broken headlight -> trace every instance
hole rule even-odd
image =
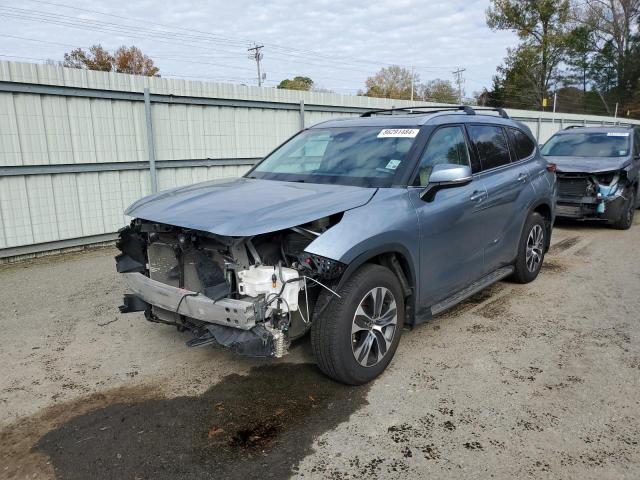
[[[346,265],[338,261],[317,255],[311,254],[303,251],[298,257],[300,264],[300,268],[309,270],[315,275],[328,280],[333,280],[339,278],[344,272],[346,268]]]

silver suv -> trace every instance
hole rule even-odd
[[[125,296],[121,312],[144,311],[147,319],[194,332],[189,345],[219,344],[245,355],[279,357],[286,354],[291,341],[311,331],[312,348],[321,371],[346,384],[360,384],[372,380],[388,366],[396,350],[404,326],[422,323],[491,284],[508,277],[522,284],[536,279],[548,248],[554,219],[556,181],[553,169],[540,155],[528,127],[509,119],[505,111],[461,106],[370,111],[360,117],[325,122],[301,131],[266,157],[242,178],[207,182],[162,192],[139,200],[125,212],[135,220],[119,233],[117,270],[125,275],[131,293]]]

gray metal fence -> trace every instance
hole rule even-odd
[[[150,192],[210,179],[239,176],[266,153],[303,127],[331,118],[354,115],[370,109],[431,104],[312,92],[302,92],[77,70],[47,65],[0,61],[0,258],[11,257],[112,240],[115,232],[129,220],[122,214],[127,205]],[[591,116],[565,115],[511,110],[509,115],[527,124],[542,142],[557,130],[571,124],[597,125],[617,123],[616,119]]]

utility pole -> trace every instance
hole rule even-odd
[[[557,100],[557,92],[554,93],[553,105],[553,109],[552,124],[555,124],[555,119]]]
[[[462,73],[466,71],[466,69],[458,68],[456,71],[452,72],[455,76],[456,80],[455,80],[458,86],[458,94],[459,104],[463,104],[463,95],[462,86],[464,82],[464,80],[462,76]]]
[[[258,86],[261,87],[262,85],[262,78],[260,66],[260,62],[263,58],[263,54],[261,53],[261,49],[264,48],[264,45],[260,45],[254,44],[254,47],[248,48],[249,56],[250,59],[254,59],[256,62],[257,68],[258,82]]]
[[[414,68],[415,67],[411,66],[411,101],[415,100],[414,99]]]

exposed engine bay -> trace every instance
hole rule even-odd
[[[619,217],[625,200],[624,195],[628,182],[623,171],[603,173],[557,173],[558,185],[558,195],[557,212],[558,216],[582,219],[593,219],[614,220]]]
[[[120,309],[122,313],[144,311],[147,320],[176,326],[180,330],[190,330],[195,338],[188,342],[189,346],[216,344],[231,348],[240,355],[281,357],[287,353],[290,342],[304,335],[310,327],[317,299],[322,290],[336,296],[335,287],[347,267],[342,263],[305,252],[305,248],[316,238],[340,220],[340,214],[281,231],[248,237],[230,237],[137,219],[121,230],[116,244],[122,253],[116,257],[117,270],[125,276],[130,293],[126,294]]]

